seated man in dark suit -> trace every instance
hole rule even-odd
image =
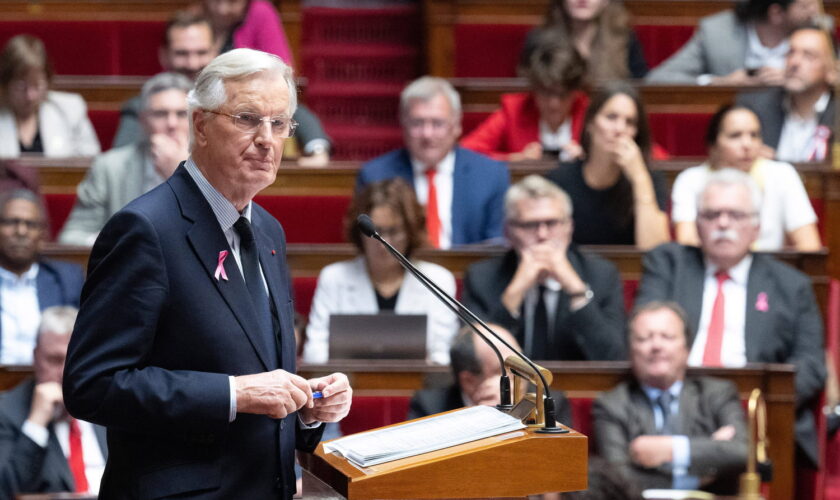
[[[835,115],[835,104],[832,90],[837,78],[836,61],[830,35],[817,27],[798,28],[790,37],[790,47],[785,62],[785,68],[782,86],[760,91],[746,91],[738,96],[738,101],[752,109],[759,118],[764,143],[775,151],[775,158],[782,161],[793,162],[822,161],[827,158]]]
[[[703,489],[724,494],[736,494],[738,474],[743,470],[747,455],[745,418],[736,388],[731,382],[707,377],[686,377],[688,354],[688,331],[681,308],[673,302],[652,302],[637,309],[629,321],[629,341],[634,379],[622,382],[611,391],[601,394],[593,405],[594,434],[598,453],[621,470],[629,481],[644,489],[651,488]]]
[[[451,365],[454,383],[444,388],[418,390],[411,399],[407,418],[412,419],[469,406],[480,405],[494,406],[500,403],[500,386],[501,368],[494,352],[483,340],[468,327],[464,327],[454,338],[450,350]],[[571,412],[568,401],[561,392],[552,393],[556,410],[556,417],[560,422],[571,427]],[[521,348],[511,333],[499,325],[488,325],[512,346],[518,349]],[[494,345],[499,348],[504,358],[512,354],[511,350],[493,338]]]
[[[364,164],[357,178],[357,190],[370,183],[400,176],[414,187],[418,200],[426,209],[426,219],[429,242],[435,247],[444,248],[496,239],[502,237],[503,197],[509,183],[509,173],[505,164],[458,146],[457,141],[461,133],[461,105],[458,93],[445,79],[426,76],[414,81],[403,90],[400,99],[400,109],[405,148],[390,152]]]
[[[38,196],[29,190],[18,189],[0,194],[0,364],[28,365],[32,363],[32,354],[42,311],[48,307],[58,305],[70,305],[78,307],[83,278],[82,268],[74,264],[54,261],[39,258],[40,251],[47,232],[44,209]]]
[[[698,198],[697,228],[700,239],[700,248],[667,243],[652,250],[643,258],[643,273],[636,304],[660,300],[673,300],[684,308],[688,317],[690,355],[687,363],[692,366],[716,366],[739,367],[749,363],[790,363],[796,366],[795,384],[797,403],[796,442],[802,463],[818,464],[817,439],[813,414],[809,407],[822,390],[826,375],[823,342],[823,324],[810,279],[802,273],[767,255],[752,253],[750,249],[759,232],[758,210],[761,205],[761,191],[747,173],[725,168],[710,175]]]
[[[464,304],[485,320],[500,324],[514,333],[528,356],[540,360],[620,360],[626,357],[624,330],[624,305],[620,275],[613,264],[597,256],[586,254],[571,242],[573,228],[571,202],[564,191],[543,177],[531,175],[511,187],[505,198],[505,231],[514,248],[499,256],[470,265],[464,277]]]
[[[104,428],[71,418],[64,409],[61,385],[64,362],[77,311],[73,306],[54,306],[44,310],[34,354],[34,378],[26,381],[0,396],[0,497],[12,499],[18,493],[73,492],[96,494],[105,465],[106,449]]]

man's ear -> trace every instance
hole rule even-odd
[[[199,109],[193,111],[191,119],[192,119],[193,129],[195,144],[203,146],[207,146],[206,128],[208,121],[208,114]]]

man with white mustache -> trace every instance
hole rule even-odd
[[[679,303],[686,310],[690,332],[689,366],[711,366],[740,367],[748,363],[790,363],[796,365],[797,418],[796,427],[798,464],[816,466],[819,462],[814,418],[809,406],[823,388],[825,377],[822,320],[810,279],[800,272],[766,254],[753,253],[750,248],[759,233],[760,188],[746,173],[731,169],[722,169],[709,176],[698,198],[697,228],[700,240],[700,248],[670,243],[656,247],[643,258],[643,274],[636,300],[637,305],[658,300],[670,300]]]

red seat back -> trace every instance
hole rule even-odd
[[[347,435],[404,421],[407,415],[410,398],[406,396],[354,396],[350,412],[340,423],[342,434]]]
[[[287,243],[340,243],[344,241],[343,232],[343,218],[349,205],[350,200],[349,196],[289,196],[261,195],[255,197],[255,201],[281,222],[285,230]]]

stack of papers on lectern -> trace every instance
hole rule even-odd
[[[483,406],[476,406],[397,426],[358,434],[335,440],[324,444],[325,451],[338,453],[358,466],[366,467],[453,446],[520,429],[526,427],[520,420],[500,411],[493,407]]]

